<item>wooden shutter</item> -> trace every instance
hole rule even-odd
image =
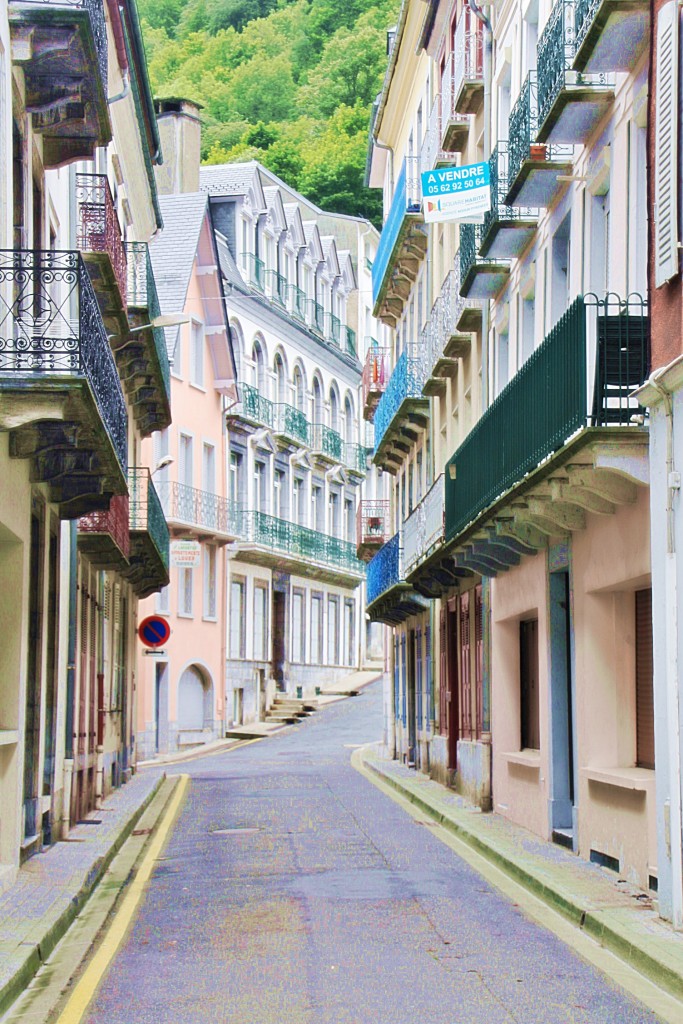
[[[401,663],[402,685],[402,723],[405,729],[407,725],[407,707],[406,703],[407,689],[406,653],[406,633],[401,634]]]
[[[521,749],[540,749],[540,719],[538,673],[538,620],[534,619],[520,622],[520,701]]]
[[[474,592],[475,610],[475,702],[476,737],[480,739],[483,729],[483,618],[482,585],[477,585]]]
[[[447,615],[446,608],[442,606],[440,614],[439,639],[440,665],[439,690],[439,731],[441,735],[447,735],[448,717],[447,713],[448,701],[448,672],[447,649]]]
[[[472,737],[471,681],[471,646],[470,623],[470,595],[467,591],[459,597],[460,643],[460,698],[459,702],[461,719],[460,724],[460,737],[467,739]]]
[[[429,729],[433,716],[433,694],[432,681],[433,677],[432,668],[431,629],[429,623],[425,628],[425,709],[424,714],[425,724],[425,728]]]
[[[678,80],[678,33],[679,19],[677,2],[672,0],[660,9],[657,20],[655,159],[654,175],[655,211],[654,238],[655,286],[659,287],[678,274],[677,176]]]
[[[395,636],[394,643],[394,713],[395,721],[399,721],[400,696],[399,661],[399,643],[398,636]]]
[[[422,643],[422,630],[418,627],[415,633],[416,679],[416,719],[418,731],[423,728],[423,676]]]
[[[645,589],[635,592],[635,620],[636,692],[636,727],[637,749],[636,762],[638,766],[651,769],[655,768],[653,688],[653,642],[652,619],[652,589]]]

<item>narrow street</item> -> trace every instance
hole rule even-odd
[[[641,1024],[657,1020],[547,931],[535,925],[433,835],[351,766],[352,747],[377,739],[381,731],[381,684],[375,684],[355,699],[345,701],[270,739],[182,766],[191,776],[188,796],[131,931],[112,964],[85,1018],[89,1024],[290,1024],[514,1024]]]

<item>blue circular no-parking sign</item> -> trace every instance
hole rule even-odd
[[[168,621],[163,617],[156,615],[150,615],[141,622],[138,629],[138,634],[141,641],[144,645],[150,648],[154,648],[161,647],[169,639],[171,630]]]

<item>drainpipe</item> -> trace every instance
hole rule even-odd
[[[62,813],[62,836],[69,831],[71,797],[74,761],[74,717],[77,617],[77,520],[72,520],[69,524],[69,569],[68,592],[68,631],[67,654],[66,695],[64,780],[64,795]]]
[[[491,94],[492,72],[492,29],[490,21],[478,5],[476,0],[469,0],[469,6],[475,16],[481,23],[483,27],[484,45],[483,64],[484,86],[484,160],[489,161],[491,154]],[[482,368],[482,412],[487,409],[489,402],[488,374],[489,370],[488,348],[489,342],[489,306],[487,300],[482,307],[482,352],[481,356]]]
[[[683,929],[683,850],[681,840],[683,820],[681,773],[680,703],[678,681],[678,668],[677,561],[675,543],[674,499],[680,488],[680,478],[674,463],[674,415],[672,393],[660,379],[666,368],[660,368],[651,374],[647,382],[662,399],[666,421],[666,485],[667,550],[664,579],[665,590],[664,613],[666,625],[666,695],[670,793],[669,803],[664,805],[665,841],[671,860],[672,882],[672,925],[677,930]]]

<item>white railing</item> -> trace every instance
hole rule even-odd
[[[452,113],[456,113],[458,100],[464,81],[475,81],[483,78],[483,39],[482,24],[470,10],[467,6],[460,17],[456,30],[454,41],[454,58],[452,90]]]
[[[431,552],[434,547],[444,538],[444,475],[441,473],[423,499],[403,525],[403,570],[408,573]]]

